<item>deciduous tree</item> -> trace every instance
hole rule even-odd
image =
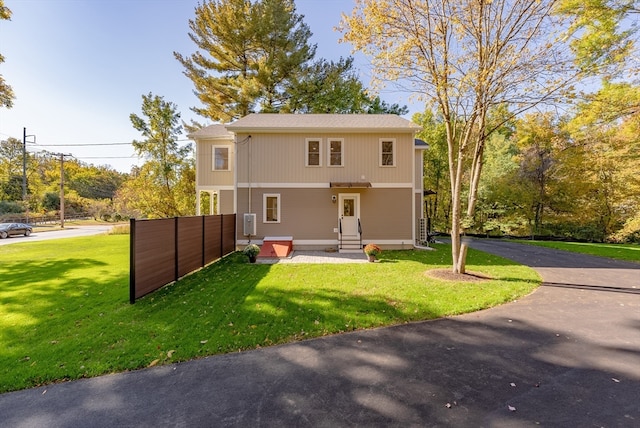
[[[136,177],[124,186],[139,191],[139,197],[132,196],[131,200],[149,209],[141,212],[149,216],[164,217],[192,214],[195,208],[195,188],[191,190],[185,200],[185,195],[180,194],[180,190],[186,190],[180,185],[184,174],[189,174],[193,163],[188,160],[192,154],[191,145],[179,146],[177,140],[181,131],[180,118],[176,105],[150,93],[142,96],[142,111],[144,118],[131,114],[130,119],[134,128],[141,133],[145,139],[140,141],[133,141],[133,147],[139,156],[143,156],[147,160]]]
[[[357,0],[351,16],[344,15],[340,28],[344,34],[343,40],[353,44],[354,48],[372,57],[376,79],[387,81],[402,80],[412,85],[417,96],[437,106],[446,128],[450,184],[452,191],[452,271],[464,274],[467,248],[459,237],[463,232],[463,178],[468,168],[469,188],[464,218],[473,218],[487,138],[501,125],[488,126],[487,115],[491,108],[504,103],[515,116],[558,95],[571,79],[571,60],[566,47],[559,43],[560,29],[552,14],[556,2],[552,0]]]
[[[13,105],[13,101],[15,97],[12,87],[7,84],[3,76],[0,73],[0,105],[10,109]],[[4,5],[4,0],[0,0],[0,20],[9,20],[11,16],[11,10]],[[0,64],[4,63],[4,58],[0,53]]]

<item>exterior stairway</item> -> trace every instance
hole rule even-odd
[[[343,235],[340,241],[339,246],[339,253],[360,253],[363,251],[360,237],[356,236],[349,236]]]

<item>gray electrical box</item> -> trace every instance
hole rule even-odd
[[[256,214],[254,213],[246,213],[244,214],[243,231],[243,235],[246,236],[250,236],[248,235],[255,236],[256,234]]]

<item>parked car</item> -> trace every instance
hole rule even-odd
[[[0,238],[3,239],[13,235],[20,235],[29,236],[32,232],[32,228],[30,225],[22,223],[0,223]]]

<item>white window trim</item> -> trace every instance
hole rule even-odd
[[[231,151],[231,147],[227,145],[213,145],[212,148],[212,171],[230,171],[231,169],[231,158],[232,156]],[[227,162],[228,168],[226,169],[217,169],[216,166],[216,149],[218,148],[222,148],[227,150],[228,157],[228,161]]]
[[[379,141],[379,166],[382,167],[395,167],[396,165],[397,152],[396,147],[396,139],[394,138],[380,138]],[[393,163],[390,165],[384,165],[383,160],[383,143],[385,142],[392,142],[392,149]]]
[[[273,193],[264,193],[263,196],[263,223],[273,224],[277,223],[281,223],[281,195]],[[267,221],[267,197],[273,197],[277,198],[277,221]]]
[[[305,166],[308,167],[315,168],[322,167],[323,164],[322,159],[322,146],[323,146],[322,142],[322,138],[306,138],[305,141]],[[319,142],[319,150],[318,154],[319,158],[319,164],[317,165],[310,165],[309,162],[309,143],[315,141]]]
[[[327,141],[327,167],[344,167],[345,162],[344,157],[344,138],[328,138]],[[341,142],[341,155],[340,160],[341,158],[341,164],[339,165],[332,165],[331,162],[331,143],[335,141],[337,141]]]

